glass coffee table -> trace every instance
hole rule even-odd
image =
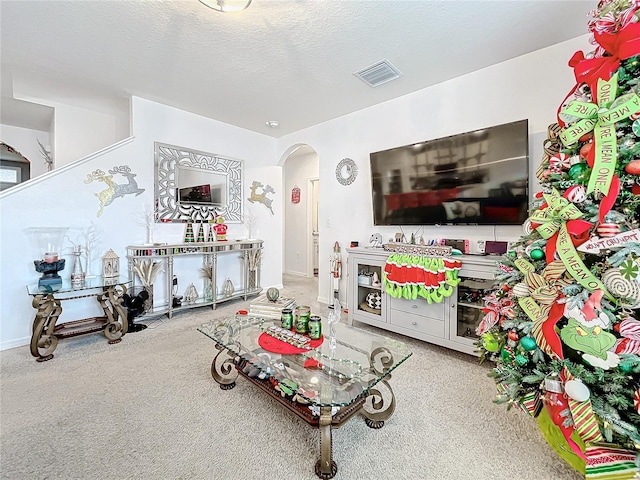
[[[215,320],[201,325],[198,330],[213,340],[219,352],[214,357],[211,368],[212,376],[223,390],[234,388],[237,376],[242,376],[320,431],[320,457],[315,466],[315,472],[320,478],[329,479],[336,475],[337,466],[332,457],[331,429],[339,427],[358,412],[362,413],[368,426],[380,429],[395,411],[395,396],[389,384],[392,371],[413,354],[404,343],[340,323],[335,324],[334,341],[324,336],[316,341],[280,328],[280,321],[248,315],[234,315],[221,320]],[[323,319],[323,329],[329,334],[329,324]]]

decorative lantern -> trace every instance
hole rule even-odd
[[[102,257],[102,272],[103,278],[112,278],[120,276],[120,264],[118,255],[111,249]]]

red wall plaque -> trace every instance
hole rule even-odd
[[[301,195],[300,188],[296,186],[292,189],[292,191],[291,200],[293,204],[297,204],[300,203],[300,193]]]

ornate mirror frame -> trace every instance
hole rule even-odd
[[[226,223],[242,223],[243,205],[243,161],[224,157],[214,154],[162,143],[154,141],[155,177],[155,220],[160,223],[169,222],[183,222],[189,219],[196,221],[207,221],[213,219],[216,214],[224,217]],[[203,169],[203,174],[217,174],[227,176],[227,204],[213,204],[193,203],[180,201],[177,194],[177,165],[187,167],[191,170]]]

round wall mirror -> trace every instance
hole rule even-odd
[[[349,158],[341,159],[336,168],[336,177],[339,183],[343,185],[348,185],[352,183],[355,179],[358,171],[357,166],[353,160]]]

